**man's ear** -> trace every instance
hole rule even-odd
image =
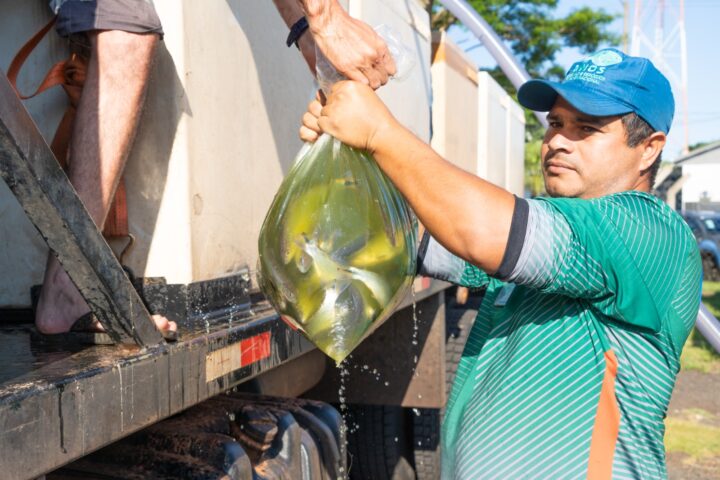
[[[640,166],[640,171],[645,171],[652,165],[665,146],[667,139],[666,134],[657,130],[642,142],[643,150]]]

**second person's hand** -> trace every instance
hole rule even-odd
[[[375,89],[386,83],[390,77],[396,73],[396,66],[385,42],[369,25],[348,15],[336,1],[326,2],[325,8],[320,9],[316,15],[311,15],[308,10],[308,20],[315,43],[335,69],[348,79],[364,83]]]

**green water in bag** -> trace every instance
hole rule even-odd
[[[385,321],[408,292],[416,271],[416,221],[404,199],[367,153],[347,146],[324,133],[313,145],[308,144],[300,151],[293,167],[282,183],[268,212],[259,236],[258,282],[265,295],[288,324],[300,330],[322,351],[339,363],[366,337]]]

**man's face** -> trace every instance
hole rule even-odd
[[[644,147],[643,143],[633,148],[629,147],[626,142],[626,131],[620,116],[595,117],[581,113],[565,101],[561,96],[557,100],[548,114],[549,125],[544,138],[541,151],[543,171],[546,191],[553,197],[594,198],[614,193],[630,190],[648,190],[646,175],[641,177],[642,169],[641,164]]]

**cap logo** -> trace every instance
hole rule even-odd
[[[612,50],[603,50],[596,53],[589,58],[592,63],[598,66],[604,67],[621,63],[623,59],[620,54]]]
[[[599,85],[606,80],[605,75],[606,67],[614,65],[622,62],[623,58],[620,54],[612,50],[602,50],[585,60],[575,63],[568,72],[564,81],[580,81],[587,82]]]

